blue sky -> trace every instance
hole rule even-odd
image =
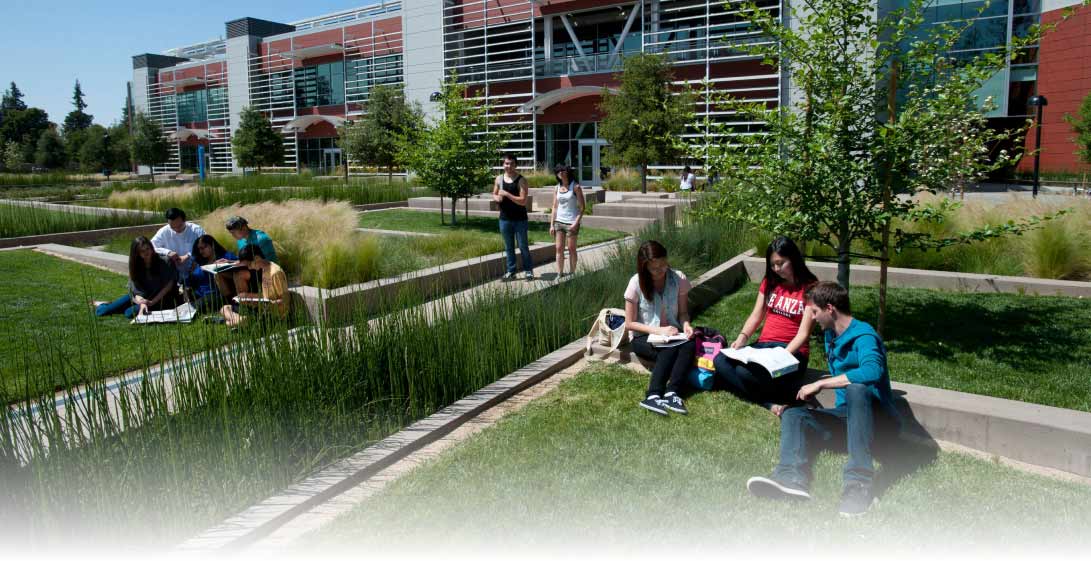
[[[108,124],[120,118],[125,98],[125,85],[132,77],[132,56],[148,52],[157,53],[167,49],[221,37],[224,33],[224,21],[248,16],[282,22],[288,22],[375,3],[371,0],[332,1],[328,0],[222,0],[218,1],[192,0],[173,2],[156,1],[48,0],[0,0],[0,19],[4,27],[0,35],[0,90],[6,90],[13,79],[24,94],[26,104],[47,110],[50,120],[59,124],[72,109],[71,96],[75,80],[79,79],[89,107],[86,111],[93,115],[96,123]]]

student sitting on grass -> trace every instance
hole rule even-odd
[[[814,320],[805,310],[804,291],[818,281],[816,276],[809,270],[797,245],[789,238],[780,235],[767,246],[765,273],[752,311],[731,346],[734,350],[745,347],[758,325],[762,326],[758,341],[751,347],[758,348],[784,347],[800,362],[796,372],[783,375],[774,379],[763,367],[755,363],[744,364],[719,354],[714,361],[717,382],[741,399],[760,404],[771,404],[772,411],[779,415],[783,410],[783,404],[794,403],[809,362],[809,340]]]
[[[849,458],[843,473],[843,489],[839,511],[842,516],[857,516],[866,513],[873,502],[872,486],[874,477],[872,446],[877,428],[892,428],[895,436],[899,427],[899,417],[893,401],[887,366],[885,347],[880,337],[869,324],[853,318],[847,290],[834,282],[821,282],[808,289],[805,298],[808,311],[824,330],[825,346],[831,377],[803,386],[797,394],[798,400],[806,400],[829,388],[836,389],[836,402],[834,408],[810,409],[803,407],[790,407],[781,414],[780,460],[770,477],[752,477],[746,485],[754,496],[806,500],[811,498],[808,491],[811,475],[811,464],[817,453],[817,446],[830,442],[835,435],[844,435]]]
[[[259,247],[265,259],[277,263],[277,258],[273,242],[269,236],[261,230],[251,229],[246,219],[239,216],[231,216],[226,222],[225,227],[237,241],[237,252],[240,256],[245,247],[250,246]],[[256,293],[261,286],[260,270],[252,271],[245,268],[234,273],[230,283],[226,278],[221,281],[218,277],[217,281],[225,298],[229,298],[242,293]]]
[[[240,251],[238,261],[252,271],[259,272],[261,280],[261,294],[244,292],[237,295],[242,302],[225,305],[222,309],[225,322],[230,326],[240,325],[245,319],[240,313],[240,306],[252,307],[262,314],[284,320],[288,316],[290,300],[286,275],[279,265],[265,258],[262,249],[256,243],[244,247]]]
[[[666,415],[671,411],[682,414],[688,413],[683,401],[677,393],[685,382],[686,376],[693,367],[695,358],[695,344],[688,309],[688,295],[691,285],[684,274],[670,268],[665,247],[657,241],[646,241],[639,248],[637,254],[637,272],[630,280],[625,293],[626,328],[630,330],[630,338],[633,351],[639,356],[654,363],[646,398],[639,402],[640,406],[657,414]],[[683,343],[672,346],[657,347],[648,342],[649,335],[674,336],[683,333],[688,338]]]
[[[95,312],[98,317],[122,313],[129,319],[154,311],[176,308],[182,302],[177,289],[177,273],[167,257],[158,255],[150,241],[145,237],[141,236],[134,239],[130,247],[129,262],[129,293],[111,302],[95,302]]]
[[[180,280],[187,280],[189,274],[194,268],[191,251],[196,239],[206,234],[201,226],[187,221],[186,213],[182,209],[172,207],[166,211],[165,216],[167,224],[158,230],[156,234],[151,238],[151,242],[158,254],[169,259],[178,271]]]
[[[218,276],[204,270],[200,266],[237,260],[237,255],[227,251],[212,235],[205,234],[198,238],[194,243],[191,251],[196,267],[191,275],[188,283],[193,292],[194,305],[198,312],[203,313],[212,312],[221,308],[224,304],[224,300],[215,280]]]

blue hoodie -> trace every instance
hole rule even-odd
[[[839,336],[832,330],[825,330],[825,348],[831,376],[845,375],[851,383],[867,384],[880,402],[880,406],[890,415],[897,419],[897,411],[894,405],[888,372],[885,347],[879,335],[868,323],[853,319],[846,330]],[[845,388],[836,389],[836,408],[845,404]]]

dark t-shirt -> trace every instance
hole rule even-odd
[[[501,220],[516,221],[528,221],[528,216],[526,207],[518,204],[507,198],[502,198],[499,203]],[[519,184],[522,179],[522,175],[518,175],[513,182],[509,182],[506,177],[501,175],[501,189],[517,197],[520,195],[520,191]]]

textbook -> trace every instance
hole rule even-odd
[[[163,323],[188,323],[192,322],[197,312],[195,308],[190,303],[186,303],[174,309],[148,312],[148,313],[136,316],[131,322],[131,324],[141,325]]]
[[[272,303],[272,300],[266,298],[258,297],[245,297],[241,298],[238,296],[236,296],[232,299],[237,303]]]
[[[229,262],[227,263],[213,263],[201,266],[202,269],[213,275],[243,269],[246,267],[238,262]]]
[[[680,345],[689,339],[684,333],[680,333],[670,336],[659,335],[657,334],[649,335],[648,339],[648,343],[657,347],[671,347]]]
[[[753,362],[763,367],[775,378],[795,371],[798,367],[799,361],[783,347],[763,348],[759,349],[748,346],[740,349],[724,348],[721,352],[727,357],[745,364]]]

